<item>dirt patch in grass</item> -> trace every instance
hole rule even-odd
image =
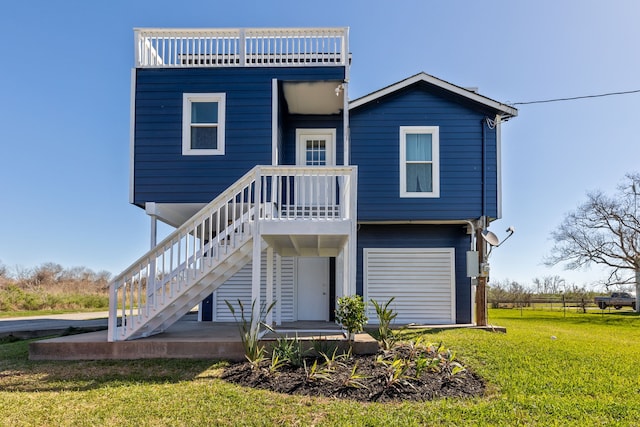
[[[317,357],[306,357],[301,367],[288,362],[273,370],[273,360],[268,359],[254,365],[248,362],[233,364],[227,367],[222,375],[222,379],[239,385],[289,394],[339,398],[366,402],[423,401],[441,398],[466,398],[484,395],[486,386],[483,379],[453,359],[451,353],[433,348],[425,348],[418,350],[410,346],[398,346],[391,350],[373,355],[340,356],[331,358]]]

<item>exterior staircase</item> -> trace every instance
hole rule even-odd
[[[118,341],[145,337],[162,332],[237,272],[251,259],[254,241],[253,227],[259,196],[255,194],[255,168],[241,178],[116,278],[110,283],[110,302],[109,341]]]
[[[356,167],[256,166],[113,280],[110,286],[110,309],[108,339],[112,342],[146,337],[162,332],[219,287],[268,246],[280,253],[294,255],[319,256],[337,256],[355,230]]]

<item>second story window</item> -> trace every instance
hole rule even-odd
[[[224,155],[225,151],[225,131],[224,127],[225,121],[225,93],[191,94],[187,93],[183,95],[183,126],[182,149],[183,155]]]
[[[402,126],[400,130],[400,197],[430,197],[435,198],[439,197],[439,128],[432,126]]]

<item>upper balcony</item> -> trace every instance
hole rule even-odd
[[[167,29],[145,28],[135,29],[135,68],[152,68],[267,67],[342,66],[348,66],[348,28],[263,28],[241,29]]]

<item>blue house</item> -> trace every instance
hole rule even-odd
[[[135,29],[136,63],[132,76],[130,202],[144,209],[151,219],[151,249],[112,282],[109,341],[133,339],[161,332],[198,304],[200,321],[233,321],[225,301],[243,301],[246,307],[275,303],[266,320],[274,325],[295,321],[332,321],[337,298],[356,293],[383,303],[393,297],[398,323],[445,324],[473,324],[473,277],[480,274],[467,254],[478,246],[476,232],[500,217],[500,124],[517,114],[516,109],[424,73],[416,75],[358,99],[348,101],[349,63],[348,28],[286,29]],[[161,242],[156,241],[157,220],[177,228]]]

